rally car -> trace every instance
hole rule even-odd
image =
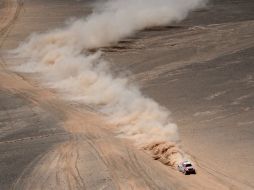
[[[190,161],[184,161],[178,164],[178,170],[186,175],[191,174],[196,174],[196,170],[195,169],[192,165]]]

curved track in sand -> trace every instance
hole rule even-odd
[[[19,15],[23,5],[23,1],[21,0],[4,0],[1,5],[3,8],[0,15],[0,31],[1,39],[0,46],[2,46],[2,45],[7,37],[8,37],[8,33],[10,32],[12,26],[15,22]]]
[[[7,109],[7,103],[1,102],[1,123],[5,119],[13,120],[15,128],[22,124],[23,117],[39,117],[31,123],[32,127],[50,125],[48,131],[44,133],[45,129],[38,133],[37,129],[32,133],[25,131],[26,135],[20,135],[13,132],[14,128],[1,128],[1,134],[15,134],[9,137],[5,136],[1,137],[0,150],[3,156],[1,158],[7,166],[7,170],[0,170],[7,176],[3,183],[0,179],[0,189],[31,190],[43,190],[86,189],[90,190],[107,189],[177,189],[181,190],[186,189],[253,189],[252,184],[244,183],[225,174],[219,170],[209,166],[205,157],[193,155],[197,162],[198,175],[194,176],[184,176],[180,173],[154,160],[142,150],[138,150],[129,142],[115,137],[110,126],[106,125],[103,116],[90,110],[86,106],[75,105],[63,101],[51,90],[45,89],[26,75],[20,76],[6,69],[6,64],[19,61],[5,56],[4,51],[1,54],[4,60],[1,65],[0,76],[0,91],[5,101],[15,93],[13,101],[17,99],[18,108]],[[19,1],[11,1],[5,0],[6,10],[0,25],[1,33],[1,50],[6,50],[14,47],[32,31],[44,31],[56,24],[62,23],[69,15],[78,15],[90,12],[90,7],[84,3],[61,1],[24,1],[24,4]],[[4,156],[12,155],[14,151],[19,151],[21,148],[23,152],[15,161],[8,162],[4,160]],[[165,67],[158,67],[151,75],[145,74],[149,80],[165,71]],[[18,160],[25,160],[31,153],[28,149],[39,152],[33,158],[23,163]],[[66,14],[61,10],[70,6],[70,13]],[[241,47],[245,45],[253,46],[252,42],[247,40]],[[33,113],[27,116],[17,117],[22,113]],[[59,16],[50,15],[51,11],[55,11]],[[40,150],[44,143],[48,147],[41,151]],[[20,164],[24,164],[23,169],[17,169]],[[30,25],[31,28],[24,28],[24,24]],[[50,138],[62,140],[54,142]],[[197,142],[193,141],[193,146],[203,141]],[[61,129],[51,130],[57,126]],[[209,35],[204,32],[204,38]],[[20,12],[22,5],[24,12]],[[38,16],[38,13],[46,13]],[[11,166],[15,165],[11,172]],[[45,124],[41,121],[45,119]],[[23,151],[22,147],[27,147]],[[12,177],[9,173],[14,173]],[[7,122],[6,126],[11,124]],[[5,167],[1,165],[1,169]],[[52,141],[49,145],[47,143]]]

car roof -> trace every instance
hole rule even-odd
[[[182,164],[191,164],[191,162],[187,161],[183,161]]]

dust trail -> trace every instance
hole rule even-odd
[[[25,58],[27,61],[16,68],[17,71],[38,73],[42,81],[48,86],[57,89],[67,100],[78,101],[94,107],[103,113],[108,116],[109,122],[117,126],[117,135],[120,137],[131,139],[139,146],[144,147],[154,155],[164,155],[168,165],[174,165],[177,159],[182,159],[184,154],[175,145],[178,140],[177,125],[171,121],[169,111],[141,93],[138,87],[130,84],[127,78],[117,77],[113,77],[107,63],[102,57],[101,52],[89,53],[89,49],[94,49],[106,46],[109,46],[130,35],[137,31],[148,27],[166,25],[172,22],[178,22],[185,18],[190,11],[205,5],[205,0],[111,0],[96,5],[92,14],[86,18],[77,20],[60,29],[57,29],[44,34],[34,34],[25,42],[13,51],[17,56]]]
[[[176,144],[172,142],[154,142],[150,144],[149,144],[144,147],[143,148],[149,152],[155,160],[159,160],[162,163],[171,167],[176,168],[179,162],[185,159],[186,159],[190,160],[189,156],[184,153],[177,144]]]

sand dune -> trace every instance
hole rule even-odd
[[[26,190],[45,189],[208,189],[254,189],[254,183],[252,178],[254,165],[252,114],[253,116],[253,33],[254,29],[252,8],[253,2],[243,1],[239,2],[213,1],[205,8],[193,13],[176,27],[157,27],[143,30],[110,47],[101,48],[103,58],[110,62],[111,72],[116,75],[127,70],[131,72],[129,76],[132,83],[141,86],[142,94],[151,98],[172,112],[172,117],[179,128],[181,143],[175,146],[165,141],[149,144],[144,149],[136,146],[134,141],[117,137],[115,124],[110,123],[107,115],[85,102],[67,101],[54,89],[45,87],[38,77],[37,73],[23,73],[10,71],[13,65],[23,63],[22,59],[10,56],[6,51],[15,48],[33,32],[44,32],[63,25],[64,21],[72,16],[79,17],[90,14],[93,6],[91,1],[44,1],[40,0],[12,1],[7,0],[0,4],[1,23],[0,50],[1,59],[0,82],[0,172],[0,189],[22,189]],[[193,160],[197,169],[197,175],[185,176],[178,172],[171,166],[176,164],[174,157],[175,153],[186,154]]]

